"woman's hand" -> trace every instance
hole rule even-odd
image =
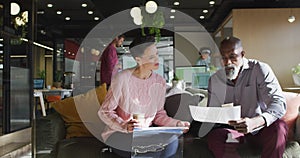
[[[132,119],[128,121],[126,125],[126,128],[128,133],[132,133],[134,128],[139,126],[139,121],[135,119]]]
[[[184,130],[183,133],[187,133],[189,131],[190,123],[186,121],[178,121],[176,125],[178,127],[186,127],[188,128]]]

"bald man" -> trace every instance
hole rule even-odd
[[[245,52],[243,49],[241,40],[235,37],[228,37],[221,42],[220,51],[222,58],[223,68],[210,77],[208,91],[208,106],[220,106],[226,103],[232,103],[236,106],[241,105],[241,119],[228,121],[228,124],[217,124],[207,135],[209,148],[213,153],[216,158],[233,157],[239,157],[236,148],[243,143],[248,143],[254,147],[258,147],[262,149],[261,158],[282,158],[284,151],[287,138],[287,126],[285,122],[279,119],[286,113],[286,102],[282,92],[281,88],[277,79],[270,67],[265,63],[255,60],[245,58]]]

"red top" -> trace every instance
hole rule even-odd
[[[101,84],[106,83],[106,84],[110,84],[111,83],[111,79],[113,75],[117,72],[117,68],[114,67],[118,64],[118,58],[116,49],[113,45],[112,43],[110,44],[109,44],[103,52],[101,57],[100,59],[101,63],[100,72],[100,80]]]

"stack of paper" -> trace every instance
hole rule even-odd
[[[228,121],[231,120],[237,120],[241,119],[241,108],[240,106],[224,107],[205,107],[193,106],[189,106],[191,114],[193,119],[200,122],[204,122],[217,123],[228,124]]]

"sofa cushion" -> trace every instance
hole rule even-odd
[[[83,108],[87,109],[90,106],[98,106],[95,108],[99,108],[99,107],[102,103],[104,101],[107,90],[106,89],[106,84],[104,84],[94,89],[90,90],[84,94],[82,94],[72,97],[56,102],[53,103],[52,106],[62,117],[65,123],[66,129],[67,131],[66,138],[77,137],[83,137],[92,136],[92,135],[89,131],[84,124],[85,123],[80,115],[80,111],[79,108]],[[97,111],[93,111],[96,115],[97,115]]]
[[[290,92],[283,92],[284,96],[286,99],[287,106],[286,109],[286,113],[281,119],[285,121],[286,122],[289,129],[288,134],[288,140],[294,140],[294,138],[295,126],[299,111],[300,101],[300,95],[296,93]]]
[[[197,94],[201,94],[199,95],[203,97],[203,99],[201,100],[202,101],[198,103],[198,106],[205,107],[207,106],[208,96],[208,90],[204,89],[200,89],[188,87],[189,88],[184,89],[187,91],[193,94],[193,95]]]
[[[261,156],[261,148],[257,148],[251,147],[247,144],[244,144],[238,148],[238,151],[241,157],[244,158],[244,157],[251,158],[260,158]],[[294,141],[290,141],[288,142],[287,142],[285,150],[283,156],[283,158],[299,158],[300,152],[300,147],[298,143],[299,142]]]
[[[106,145],[97,139],[92,137],[83,137],[79,138],[75,138],[65,139],[61,141],[57,144],[57,151],[52,151],[56,154],[55,157],[60,158],[90,158],[94,157],[94,158],[98,157],[102,157],[100,156],[102,153],[102,149],[107,146]]]
[[[295,129],[295,133],[294,137],[296,141],[300,142],[300,112],[296,121],[296,123],[295,127],[296,125]]]
[[[60,116],[61,115],[56,112],[54,112],[44,117],[43,117],[36,119],[36,124],[35,128],[36,132],[36,149],[38,152],[44,150],[50,150],[54,149],[57,142],[65,138],[66,133],[65,129],[64,122]]]
[[[191,122],[192,120],[191,113],[190,115],[189,105],[192,105],[197,106],[200,101],[201,101],[202,97],[198,95],[192,95],[188,93],[180,93],[182,94],[178,94],[172,95],[166,98],[165,104],[164,107],[168,115],[169,116],[174,118],[177,119]]]
[[[287,143],[286,148],[283,155],[283,158],[300,158],[300,146],[298,142],[294,141],[290,141],[288,142]]]

